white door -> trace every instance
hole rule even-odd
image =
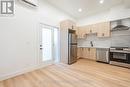
[[[53,50],[54,46],[53,48],[54,40],[53,36],[54,36],[53,28],[43,25],[41,25],[40,34],[40,56],[41,60],[39,60],[43,63],[52,63],[53,61]]]

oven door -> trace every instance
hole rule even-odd
[[[110,52],[110,61],[122,62],[123,63],[128,63],[128,57],[127,53],[122,53],[114,52]]]

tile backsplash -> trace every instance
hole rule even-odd
[[[129,30],[121,31],[116,31],[112,32],[111,37],[107,38],[100,38],[96,36],[96,34],[87,35],[87,38],[82,39],[78,39],[78,47],[91,47],[90,41],[91,42],[92,40],[94,47],[98,47],[107,48],[113,46],[118,46],[122,47],[126,46],[130,47],[130,28]]]
[[[117,31],[112,33],[112,37],[110,41],[111,41],[111,46],[115,46],[124,47],[130,47],[130,30],[126,30],[128,31]]]

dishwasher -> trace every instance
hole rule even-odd
[[[109,63],[109,48],[98,48],[96,49],[97,51],[97,56],[96,61],[99,62]]]

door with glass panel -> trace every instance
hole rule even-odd
[[[49,63],[53,62],[53,46],[54,40],[53,35],[54,31],[53,33],[53,28],[50,27],[45,25],[41,25],[40,34],[40,54],[41,62],[45,62],[43,63],[48,62]]]

